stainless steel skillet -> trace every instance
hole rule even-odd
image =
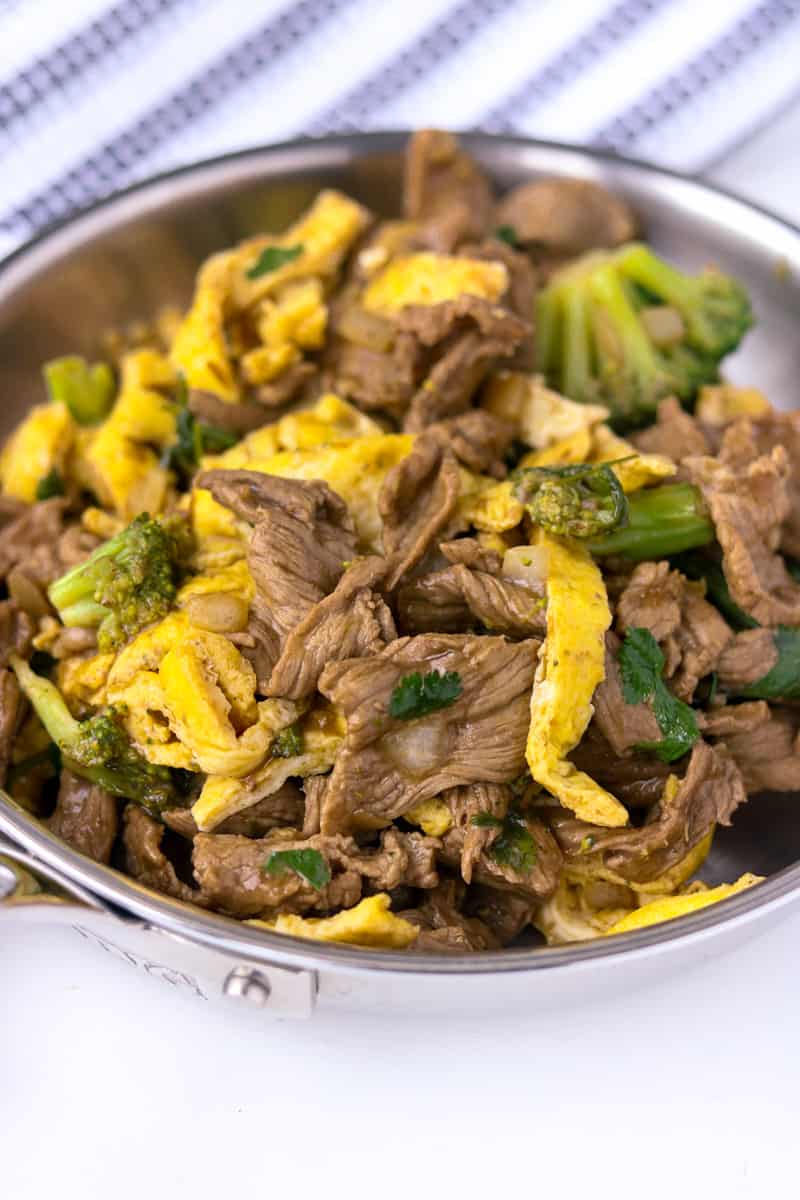
[[[0,853],[23,865],[41,881],[47,892],[9,900],[14,876],[0,864],[0,921],[55,921],[168,983],[207,998],[236,997],[279,1016],[309,1016],[316,1006],[403,1012],[499,1011],[593,1000],[732,948],[800,903],[800,817],[795,796],[756,797],[719,836],[705,876],[714,881],[734,878],[746,869],[770,876],[766,882],[724,903],[676,922],[606,940],[562,948],[523,947],[472,957],[387,953],[305,942],[266,933],[148,892],[126,877],[75,854],[0,792]],[[196,266],[207,254],[259,229],[283,227],[324,186],[339,186],[388,216],[398,210],[403,133],[331,137],[248,151],[177,171],[131,189],[29,243],[0,265],[0,432],[5,433],[40,394],[40,362],[65,352],[93,353],[104,330],[143,317],[169,302],[186,303]],[[640,214],[656,247],[690,268],[714,260],[748,284],[760,323],[729,367],[733,381],[758,385],[782,408],[800,401],[800,231],[766,212],[706,185],[652,167],[554,144],[470,134],[464,142],[502,188],[541,174],[598,179],[626,197]]]

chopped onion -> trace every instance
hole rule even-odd
[[[416,721],[409,724],[407,728],[397,729],[385,735],[383,742],[387,755],[398,768],[409,775],[422,777],[429,774],[441,765],[446,760],[450,750],[451,732],[446,721],[439,719],[431,721]]]
[[[504,556],[501,572],[504,578],[527,587],[541,595],[545,593],[548,567],[548,553],[546,547],[540,546],[521,545],[507,550]]]

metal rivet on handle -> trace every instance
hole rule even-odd
[[[223,986],[224,995],[244,1000],[255,1007],[262,1008],[268,1004],[271,992],[271,985],[265,976],[256,970],[245,967],[239,967],[232,970],[225,980]]]

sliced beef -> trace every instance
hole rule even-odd
[[[566,178],[546,178],[519,185],[506,194],[496,207],[494,220],[497,226],[509,225],[513,230],[517,240],[529,247],[539,249],[556,259],[570,258],[594,249],[612,248],[636,237],[637,222],[633,211],[623,200],[600,185],[590,181]]]
[[[638,744],[644,742],[660,741],[663,736],[649,702],[627,703],[624,698],[622,679],[618,659],[620,647],[619,639],[610,631],[606,636],[605,661],[605,676],[595,691],[593,702],[595,711],[594,722],[616,756],[624,756]]]
[[[314,694],[322,669],[330,662],[376,654],[397,636],[391,612],[380,595],[371,589],[382,583],[389,564],[383,558],[373,556],[357,562],[347,569],[332,593],[316,604],[288,635],[269,678],[265,695],[299,700]]]
[[[480,624],[488,630],[514,638],[526,638],[546,632],[546,612],[543,598],[528,587],[482,571],[472,570],[459,562],[441,570],[424,575],[402,587],[398,594],[398,616],[402,629],[409,633],[444,631],[462,632]]]
[[[535,845],[535,852],[530,869],[524,869],[509,861],[507,855],[494,856],[493,848],[504,832],[497,828],[477,828],[471,825],[472,816],[480,812],[496,817],[506,815],[499,811],[504,801],[496,794],[487,794],[491,785],[473,785],[446,792],[442,796],[451,806],[455,820],[454,827],[443,836],[439,859],[447,865],[459,869],[466,883],[476,882],[502,889],[507,889],[532,898],[543,899],[552,893],[558,881],[562,859],[559,847],[550,831],[539,818],[529,814],[520,817]],[[505,803],[507,812],[509,798],[508,789],[502,789],[506,792]],[[477,807],[487,801],[488,808]]]
[[[98,862],[107,864],[110,860],[112,848],[118,831],[118,800],[103,788],[79,777],[66,768],[61,771],[60,785],[54,813],[47,823],[52,832],[77,851]]]
[[[763,678],[777,663],[779,655],[774,638],[774,630],[765,628],[754,628],[737,633],[722,652],[717,665],[718,680],[721,690],[735,693]]]
[[[383,410],[399,418],[405,413],[417,389],[426,356],[419,341],[412,333],[395,330],[388,349],[378,349],[336,337],[331,340],[324,357],[326,376],[332,390],[354,402],[366,411]]]
[[[733,632],[715,607],[705,600],[702,585],[687,581],[679,572],[671,570],[668,561],[641,563],[637,565],[617,603],[616,627],[624,635],[630,628],[641,627],[647,629],[661,645],[665,658],[667,677],[672,680],[672,688],[678,696],[687,700],[691,698],[700,679],[715,670],[721,654],[733,638]]]
[[[401,311],[398,318],[401,328],[412,333],[426,346],[436,346],[438,356],[411,401],[404,423],[407,432],[418,432],[430,425],[461,414],[468,409],[473,396],[488,374],[500,361],[511,356],[530,331],[530,326],[510,311],[479,297],[464,294],[456,299],[432,306],[411,306]]]
[[[304,360],[290,366],[276,378],[265,384],[260,385],[255,392],[255,399],[259,404],[270,411],[270,420],[273,410],[281,408],[293,401],[301,391],[305,393],[318,371],[316,364]]]
[[[7,772],[10,761],[14,738],[19,724],[23,701],[21,692],[15,675],[11,669],[1,669],[0,674],[0,786],[4,785]]]
[[[465,245],[460,252],[467,257],[487,261],[500,261],[506,266],[509,279],[508,289],[501,299],[503,304],[530,327],[530,331],[517,348],[511,364],[516,370],[531,371],[535,368],[535,342],[533,331],[537,286],[537,275],[530,257],[526,254],[516,250],[500,239],[492,237],[477,245]]]
[[[466,888],[453,879],[442,882],[425,897],[424,903],[414,909],[401,911],[398,915],[419,927],[420,933],[411,947],[414,951],[427,951],[439,953],[456,953],[475,952],[497,948],[499,943],[489,926],[478,918],[465,915],[462,909],[466,895]]]
[[[492,575],[499,575],[502,565],[502,557],[497,551],[484,547],[476,538],[465,537],[451,541],[440,543],[439,549],[448,562],[454,564],[461,564],[473,570],[479,571]]]
[[[136,804],[128,804],[123,813],[123,841],[127,873],[144,886],[177,899],[189,902],[202,903],[202,899],[197,892],[179,879],[174,866],[161,847],[166,827],[155,820]]]
[[[758,729],[770,720],[770,708],[766,701],[758,700],[736,704],[726,704],[706,712],[697,712],[698,726],[706,737],[728,737],[733,735],[748,734]]]
[[[224,401],[212,393],[199,389],[191,388],[188,397],[188,407],[192,414],[203,422],[235,434],[244,435],[262,426],[271,419],[270,414],[262,403],[233,403]]]
[[[411,453],[387,472],[379,497],[379,509],[383,523],[383,550],[391,561],[386,580],[386,590],[392,590],[403,576],[421,559],[447,526],[456,510],[460,489],[460,476],[457,461],[441,439],[433,434],[417,438]]]
[[[471,471],[490,475],[501,480],[508,472],[503,458],[514,437],[513,426],[482,409],[471,409],[464,413],[429,427],[429,432],[434,432],[443,437],[458,460]]]
[[[758,455],[749,421],[733,424],[726,433],[719,458],[693,457],[685,461],[684,468],[692,481],[699,487],[708,506],[723,553],[723,569],[733,600],[761,625],[800,625],[800,587],[789,574],[783,560],[777,552],[783,523],[789,511],[787,483],[790,471],[786,452],[778,445],[767,455]]]
[[[219,834],[198,834],[194,841],[193,862],[195,873],[204,895],[213,907],[239,917],[252,917],[277,911],[299,913],[314,911],[326,912],[351,907],[359,901],[365,888],[371,891],[387,891],[404,885],[432,889],[438,880],[435,864],[436,841],[417,834],[405,834],[390,828],[381,835],[380,845],[374,850],[363,849],[350,837],[317,835],[300,840],[294,830],[280,830],[258,840]],[[315,850],[325,859],[331,874],[331,880],[318,890],[290,868],[273,875],[263,869],[274,851]]]
[[[26,574],[37,583],[48,584],[63,574],[63,566],[58,551],[58,543],[64,527],[64,516],[66,501],[62,498],[54,498],[23,507],[0,530],[0,577],[5,577],[15,566],[23,566]]]
[[[324,796],[329,782],[329,775],[317,775],[315,776],[307,776],[303,781],[304,803],[304,813],[302,825],[302,831],[304,838],[320,833],[321,825],[321,814]]]
[[[506,946],[515,940],[529,925],[539,901],[516,893],[482,885],[474,885],[470,889],[467,905],[469,915],[475,917],[488,927],[501,946]]]
[[[510,782],[524,770],[530,695],[540,644],[533,640],[512,644],[501,638],[432,634],[396,640],[377,656],[330,664],[320,677],[319,690],[343,711],[347,721],[347,733],[324,796],[321,825],[324,833],[344,832],[360,822],[372,823],[393,818],[451,786],[474,782]],[[442,673],[457,672],[463,692],[450,706],[409,722],[390,716],[392,691],[406,675],[426,675],[433,670]]]
[[[28,657],[34,632],[34,626],[30,616],[11,600],[0,601],[0,668],[7,666],[11,654]]]
[[[630,808],[644,808],[652,806],[660,799],[668,776],[672,773],[673,767],[650,754],[629,751],[624,756],[617,753],[601,732],[597,722],[593,721],[579,744],[569,757],[578,769],[585,772]]]
[[[724,735],[722,743],[733,758],[742,774],[748,791],[800,791],[800,749],[798,742],[800,719],[796,710],[774,706],[770,708],[769,719],[743,731]]]
[[[424,226],[424,241],[437,252],[448,252],[464,240],[481,238],[488,227],[493,200],[488,180],[476,164],[460,147],[456,138],[451,133],[430,129],[415,132],[409,140],[406,150],[403,193],[405,217]]]
[[[786,482],[789,504],[789,510],[781,529],[780,548],[783,553],[794,558],[800,558],[800,412],[779,413],[774,411],[751,420],[751,430],[760,454],[768,454],[777,446],[782,447],[786,454],[790,470]]]
[[[581,854],[587,838],[591,839],[590,855],[629,882],[642,883],[656,879],[678,863],[718,824],[728,825],[733,811],[747,799],[742,776],[734,760],[722,746],[712,747],[699,740],[693,749],[686,775],[672,798],[663,797],[650,813],[644,825],[639,828],[609,830],[570,818],[552,817],[551,824],[556,837],[569,861],[570,856]],[[583,860],[591,862],[588,854]]]
[[[260,688],[266,687],[278,653],[290,633],[336,585],[348,562],[355,556],[356,540],[352,519],[344,502],[325,482],[289,480],[245,470],[229,471],[216,470],[202,473],[197,479],[197,486],[209,489],[217,500],[254,526],[248,550],[248,564],[256,589],[248,632],[262,653],[256,669]]]
[[[257,801],[248,808],[227,818],[215,827],[214,834],[228,834],[254,838],[262,837],[275,828],[288,826],[295,827],[302,823],[305,807],[304,794],[295,782],[288,780],[275,792]],[[190,841],[199,833],[190,808],[173,808],[163,812],[163,821],[166,826]]]
[[[656,422],[644,430],[633,435],[630,439],[640,452],[665,455],[680,465],[688,456],[708,455],[712,449],[705,433],[698,422],[683,409],[676,398],[670,397],[660,402],[658,408]]]

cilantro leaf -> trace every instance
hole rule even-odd
[[[273,740],[270,749],[271,757],[291,758],[301,755],[303,751],[303,741],[302,732],[297,724],[293,724],[279,732]]]
[[[263,249],[254,263],[247,271],[246,275],[248,279],[255,279],[272,272],[299,257],[304,251],[304,245],[299,243],[288,247],[268,246]]]
[[[455,672],[441,673],[433,669],[425,675],[415,672],[403,677],[392,692],[389,708],[390,715],[396,719],[408,720],[421,717],[448,706],[458,699],[463,690],[459,674]]]
[[[273,851],[262,867],[262,872],[269,875],[280,875],[291,869],[316,890],[321,890],[331,879],[330,867],[324,856],[314,849],[292,849]]]
[[[485,811],[473,815],[470,822],[472,826],[483,828],[502,828],[503,824],[503,820]]]
[[[523,816],[511,809],[502,823],[502,831],[489,849],[489,853],[498,864],[506,866],[518,873],[527,874],[533,869],[537,858],[538,846],[529,831]]]
[[[62,476],[55,467],[38,481],[35,491],[35,496],[37,501],[41,501],[65,494],[65,485]]]
[[[685,755],[700,735],[696,717],[692,708],[672,694],[663,681],[664,656],[657,642],[649,630],[640,627],[629,629],[619,655],[625,701],[630,704],[641,703],[652,699],[653,712],[663,737],[661,741],[637,742],[635,749],[653,753],[664,762],[671,762]]]
[[[515,249],[519,244],[519,238],[516,230],[511,224],[504,224],[497,227],[494,232],[494,236],[499,240],[504,242]]]
[[[188,483],[202,456],[209,453],[221,453],[237,443],[239,439],[238,435],[226,430],[198,421],[192,412],[186,407],[181,407],[176,418],[176,441],[166,449],[162,460],[164,465],[176,472],[181,480]]]

